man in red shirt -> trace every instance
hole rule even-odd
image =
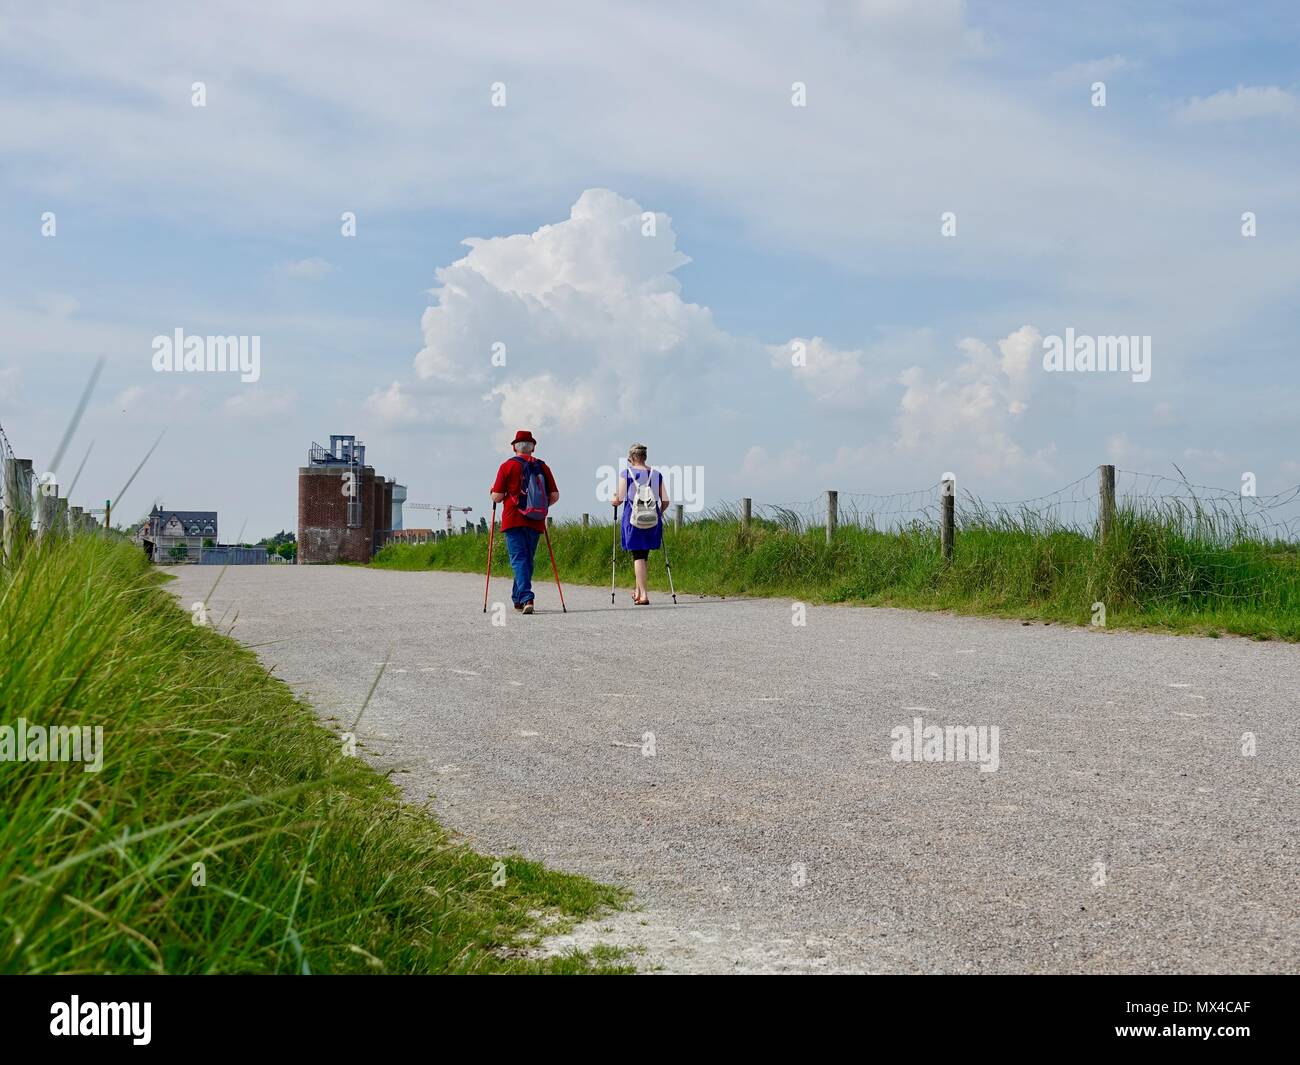
[[[525,486],[524,473],[532,473],[531,464],[539,466],[544,478],[548,506],[554,506],[559,498],[558,488],[549,467],[532,455],[537,442],[528,430],[519,430],[511,444],[514,455],[500,466],[490,493],[493,503],[503,503],[501,526],[514,576],[512,599],[516,610],[526,614],[534,613],[532,582],[535,553],[539,539],[546,531],[545,518],[533,519],[520,513],[520,498]]]

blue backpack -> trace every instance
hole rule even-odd
[[[549,494],[547,490],[543,463],[539,460],[530,460],[515,455],[515,460],[520,462],[524,468],[521,473],[521,488],[518,500],[518,511],[522,517],[533,520],[545,520],[549,506]]]

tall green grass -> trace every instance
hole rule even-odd
[[[493,861],[456,842],[424,811],[401,803],[395,786],[356,757],[345,757],[340,741],[246,650],[211,627],[195,626],[128,544],[87,536],[28,551],[0,583],[0,723],[104,727],[104,760],[98,774],[72,763],[0,761],[0,971],[32,973],[154,972],[401,973],[577,972],[624,967],[608,952],[532,961],[517,949],[532,939],[541,913],[563,922],[587,917],[622,900],[619,892],[521,860],[504,859],[504,884]]]
[[[1107,625],[1300,640],[1300,553],[1296,545],[1252,539],[1250,529],[1209,513],[1199,517],[1171,508],[1120,509],[1104,547],[1092,535],[1046,523],[1029,514],[974,512],[961,521],[950,565],[942,560],[937,531],[920,524],[892,532],[842,526],[828,546],[824,528],[802,528],[798,523],[755,519],[747,530],[725,509],[666,534],[677,591],[697,594],[790,596],[805,600],[946,610],[1083,624],[1092,622],[1095,602],[1104,604]],[[566,521],[551,530],[556,559],[564,581],[600,585],[609,583],[613,527],[584,528]],[[398,569],[484,570],[487,548],[486,536],[462,535],[427,545],[389,545],[375,559],[374,565]],[[662,592],[669,586],[660,554],[651,556],[650,584]],[[630,558],[617,552],[617,581],[624,590],[631,584]],[[498,534],[493,573],[510,574]]]

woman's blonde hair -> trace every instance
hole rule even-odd
[[[646,459],[648,451],[646,445],[637,443],[630,446],[628,454],[628,461],[632,463],[639,461],[644,463]]]

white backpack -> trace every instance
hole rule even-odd
[[[627,472],[635,487],[631,502],[630,524],[635,528],[645,530],[657,528],[660,518],[659,501],[653,489],[654,472],[648,469],[645,482],[638,481],[635,470],[629,468]]]

